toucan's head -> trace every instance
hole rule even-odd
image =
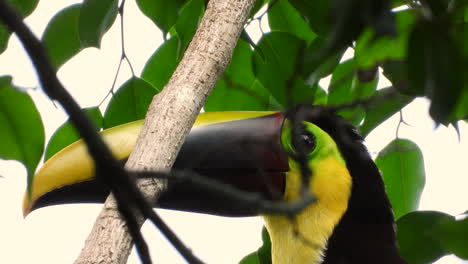
[[[354,128],[326,107],[305,105],[300,105],[284,112],[212,112],[200,114],[179,153],[172,169],[192,171],[244,191],[257,193],[267,199],[293,201],[299,199],[304,187],[302,183],[307,182],[307,188],[317,200],[296,216],[295,221],[280,215],[263,215],[272,240],[273,263],[318,263],[324,255],[325,263],[403,263],[396,248],[393,215],[380,174]],[[103,202],[110,191],[94,177],[94,166],[82,141],[77,141],[59,152],[47,161],[33,178],[31,195],[25,194],[23,208],[25,215],[33,210],[44,206],[68,203]],[[229,216],[249,216],[259,214],[249,207],[186,182],[169,180],[169,189],[158,199],[157,207]],[[102,131],[101,135],[113,152],[117,159],[124,160],[128,157],[136,141],[142,122],[138,121]]]
[[[305,119],[300,122],[297,139],[292,134],[292,120],[291,115],[298,116],[297,108],[286,112],[213,112],[200,114],[180,151],[173,169],[191,170],[208,177],[233,186],[244,191],[259,193],[267,199],[283,199],[283,194],[286,189],[286,173],[298,166],[292,158],[298,147],[304,147],[309,161],[320,161],[328,155],[340,166],[345,165],[332,138],[318,126]],[[23,207],[25,215],[34,209],[50,205],[69,203],[102,202],[108,194],[108,189],[94,177],[94,167],[93,162],[87,153],[85,144],[80,140],[68,146],[49,159],[36,174],[32,183],[32,192],[30,196],[25,195]],[[233,216],[253,215],[258,213],[236,203],[222,198],[187,183],[173,181],[168,190],[158,201],[158,207]],[[117,159],[126,160],[136,141],[142,122],[137,121],[102,131],[101,135],[112,150]],[[313,108],[305,107],[311,113]]]

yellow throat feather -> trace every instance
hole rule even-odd
[[[316,197],[317,201],[306,208],[292,219],[281,215],[263,215],[264,219],[271,238],[272,248],[272,264],[294,263],[307,264],[317,264],[322,262],[323,254],[326,248],[328,239],[346,210],[351,190],[351,177],[335,143],[329,135],[318,127],[310,123],[305,122],[306,128],[316,137],[316,147],[309,157],[309,165],[313,173],[309,187],[312,194]],[[290,169],[286,177],[286,187],[284,201],[294,201],[300,198],[301,174],[298,164],[291,159],[289,163]],[[285,124],[282,141],[285,148],[291,150],[289,125]]]

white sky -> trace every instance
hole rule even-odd
[[[25,188],[26,172],[19,162],[0,160],[0,174],[5,178],[0,178],[0,209],[2,216],[0,223],[0,263],[72,263],[78,254],[100,210],[101,205],[74,205],[49,207],[35,211],[26,219],[22,219],[21,202]],[[459,143],[454,129],[442,127],[436,129],[427,115],[428,103],[420,98],[404,109],[404,118],[412,127],[402,125],[399,135],[403,138],[409,138],[419,145],[424,155],[427,179],[420,207],[423,210],[437,210],[456,215],[468,211],[466,186],[468,186],[468,177],[465,163],[468,156],[468,127],[465,122],[460,125],[461,139]],[[260,233],[262,222],[260,218],[225,218],[186,213],[158,210],[166,220],[199,257],[208,263],[237,263],[245,255],[257,249],[261,242]],[[104,38],[101,50],[93,49],[86,49],[60,69],[59,76],[62,82],[84,108],[97,105],[110,89],[120,55],[119,25],[115,24]],[[126,51],[137,74],[141,73],[146,61],[162,41],[162,36],[152,22],[139,12],[134,1],[126,1],[125,19]],[[7,51],[0,56],[0,75],[13,75],[15,84],[24,87],[37,87],[36,77],[27,57],[15,37],[11,37]],[[150,245],[151,253],[155,263],[185,263],[152,225],[146,223],[142,230]],[[41,35],[48,21],[59,9],[79,1],[65,0],[59,1],[41,0],[38,7],[27,21],[37,35]],[[38,89],[30,91],[41,113],[48,138],[66,118],[62,111],[54,107]],[[367,139],[367,145],[373,156],[395,137],[395,130],[399,117],[395,116],[373,132]],[[130,75],[129,69],[125,66],[118,79],[118,84],[123,83]],[[452,257],[444,257],[437,264],[463,263]],[[140,263],[134,251],[128,263]]]

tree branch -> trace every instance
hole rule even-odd
[[[255,1],[251,0],[210,0],[206,12],[200,25],[182,60],[170,80],[161,93],[154,97],[148,112],[140,135],[136,145],[125,167],[134,170],[142,170],[169,169],[172,165],[186,135],[190,130],[207,97],[228,64],[244,24]],[[107,200],[90,234],[80,255],[74,263],[125,263],[131,250],[132,242],[127,232],[125,225],[118,212],[115,201],[112,194]],[[154,179],[141,180],[139,185],[149,201],[155,201],[166,187],[166,181]],[[144,223],[144,218],[139,216],[139,224]]]

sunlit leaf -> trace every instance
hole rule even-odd
[[[42,37],[42,41],[47,51],[47,53],[52,64],[57,69],[67,61],[79,52],[82,48],[79,35],[79,25],[78,27],[81,6],[80,4],[76,4],[63,9],[59,12],[51,19],[46,28]]]
[[[373,80],[366,82],[360,81],[358,77],[355,63],[352,59],[347,61],[343,62],[334,70],[329,87],[328,102],[329,105],[343,105],[351,103],[359,99],[364,99],[370,97],[376,90],[378,83],[378,75],[375,76]],[[347,119],[355,125],[360,124],[366,114],[362,107],[358,106],[353,108],[340,110],[339,114]]]
[[[172,75],[177,66],[180,59],[180,42],[177,36],[175,36],[165,42],[160,46],[146,63],[141,75],[142,79],[154,86],[157,90],[161,91]]]
[[[103,36],[112,25],[117,15],[118,11],[118,0],[85,0],[82,5],[80,12],[79,25],[79,34],[82,46],[85,47],[90,47],[90,46],[99,48],[101,40]]]
[[[179,12],[182,7],[188,0],[136,0],[138,6],[143,13],[148,17],[166,34],[170,29],[176,22],[179,15]]]
[[[133,77],[123,84],[114,95],[107,108],[104,115],[104,128],[108,128],[144,118],[154,95],[159,91],[142,79],[135,77]]]
[[[312,31],[308,25],[301,16],[299,12],[286,0],[280,0],[272,6],[268,14],[268,18],[271,31],[278,31],[287,32],[295,36],[304,40],[309,44],[315,37],[316,39],[316,34]]]
[[[423,157],[419,147],[411,141],[406,139],[395,139],[384,148],[378,155],[375,161],[382,173],[386,187],[386,190],[393,207],[395,217],[398,218],[407,213],[416,210],[419,204],[420,197],[425,185],[425,173]]]
[[[364,68],[372,67],[381,62],[392,60],[402,60],[406,55],[408,38],[413,24],[415,23],[416,19],[414,11],[410,10],[403,10],[395,13],[397,25],[397,32],[396,36],[390,36],[386,35],[379,37],[376,35],[374,29],[370,28],[364,31],[356,42],[355,49],[355,55],[354,59],[359,67]]]
[[[271,252],[271,241],[268,232],[265,227],[263,227],[262,232],[262,240],[263,244],[262,245],[257,251],[253,252],[242,259],[239,263],[240,264],[270,264],[272,263]]]
[[[297,67],[296,62],[301,56],[300,52],[305,45],[303,41],[290,34],[281,32],[272,32],[264,35],[260,40],[255,51],[253,60],[254,64],[254,73],[263,86],[268,89],[277,101],[284,107],[299,103],[293,100],[293,94],[297,92],[296,88],[307,89],[304,81],[300,79],[299,69]],[[301,98],[301,102],[313,98],[314,91],[310,87],[309,91],[300,90],[303,92],[309,92],[310,98],[305,97]]]
[[[65,147],[81,138],[81,137],[75,128],[70,121],[67,121],[59,127],[54,133],[50,139],[47,145],[45,152],[44,161],[48,160],[51,157],[56,153],[61,150]],[[83,109],[87,115],[93,122],[98,132],[102,128],[103,118],[101,113],[98,107],[89,108]]]
[[[204,10],[204,0],[189,0],[180,10],[180,14],[175,25],[175,30],[181,41],[182,47],[182,51],[185,51],[186,48],[191,41],[196,31],[199,22],[203,14]]]
[[[22,163],[26,167],[28,176],[28,186],[32,179],[35,170],[40,160],[43,151],[45,138],[44,133],[44,129],[40,115],[34,103],[29,94],[21,91],[12,85],[10,76],[0,77],[0,137],[2,141],[0,145],[0,158],[8,160],[16,160]]]
[[[8,1],[15,10],[19,12],[19,13],[22,17],[26,17],[32,13],[36,7],[39,1],[40,0],[10,0]],[[0,55],[7,47],[8,41],[11,34],[11,33],[6,27],[3,23],[0,23]]]
[[[230,63],[225,72],[208,98],[204,108],[207,111],[249,110],[251,111],[256,110],[269,110],[269,101],[270,93],[256,78],[253,72],[252,65],[252,60],[253,52],[248,43],[244,41],[240,40],[237,45]]]
[[[268,232],[266,228],[264,226],[262,229],[262,245],[259,249],[258,251],[258,255],[260,262],[260,264],[270,264],[272,263],[271,250],[271,240]]]

